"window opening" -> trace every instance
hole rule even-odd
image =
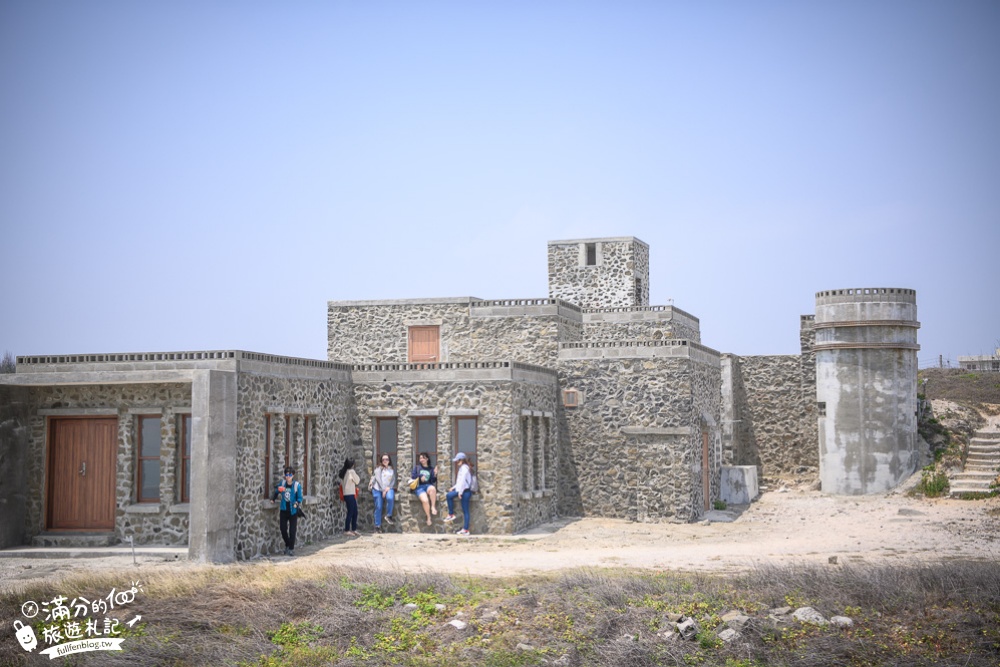
[[[160,496],[159,488],[160,474],[161,420],[160,416],[139,416],[138,421],[138,432],[139,436],[138,453],[137,502],[141,503],[152,502],[159,502]]]
[[[192,428],[191,415],[180,415],[180,426],[179,431],[180,441],[179,445],[180,475],[180,489],[179,498],[181,503],[186,503],[190,502],[190,476],[191,442]]]
[[[394,466],[398,465],[397,459],[398,437],[398,419],[394,417],[390,418],[376,418],[374,431],[375,433],[375,460],[376,466],[383,454],[387,454],[391,457]]]
[[[415,441],[413,449],[413,465],[415,466],[419,461],[419,454],[425,452],[429,453],[432,457],[432,462],[437,461],[437,441],[438,419],[435,417],[417,417],[415,420]]]

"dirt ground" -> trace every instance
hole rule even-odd
[[[268,562],[281,567],[345,565],[490,576],[515,576],[578,567],[604,567],[727,572],[767,564],[829,563],[832,556],[840,563],[914,563],[959,559],[1000,562],[1000,498],[973,501],[911,498],[900,491],[878,496],[836,497],[801,488],[766,492],[749,507],[710,512],[707,520],[695,524],[641,523],[602,518],[564,519],[515,536],[469,536],[391,533],[333,540],[299,547],[296,558],[279,557],[225,567],[253,567],[253,563]],[[66,559],[0,558],[0,589],[17,589],[40,580],[54,580],[81,573],[112,569],[133,571],[139,576],[152,571],[204,567],[170,555],[142,554],[137,568],[130,556]]]

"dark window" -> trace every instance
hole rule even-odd
[[[292,424],[291,419],[291,415],[286,415],[285,418],[284,445],[284,462],[283,467],[292,465],[291,448],[291,428]]]
[[[397,460],[398,436],[398,419],[394,418],[376,418],[375,423],[375,459],[376,463],[380,461],[383,454],[387,454],[390,456],[394,466],[398,464]]]
[[[160,496],[159,484],[160,480],[161,417],[157,416],[139,416],[138,421],[138,431],[139,435],[138,450],[137,503],[159,502]]]
[[[271,489],[271,462],[272,440],[273,436],[272,431],[273,427],[272,422],[272,416],[269,414],[265,416],[265,440],[264,463],[263,490],[263,497],[269,497]]]
[[[585,243],[586,251],[586,266],[595,266],[597,263],[597,254],[596,243]]]
[[[531,481],[532,477],[530,469],[532,460],[530,455],[532,448],[532,443],[531,416],[524,416],[521,418],[522,428],[522,446],[521,457],[522,469],[521,473],[522,481],[522,490],[526,492],[531,491]]]
[[[303,416],[303,468],[301,476],[302,491],[303,495],[307,495],[309,487],[309,478],[311,463],[311,435],[310,431],[313,423],[313,418],[308,416]]]
[[[179,499],[181,503],[186,503],[190,502],[190,480],[191,472],[190,468],[191,450],[191,415],[180,415],[179,436],[180,485],[179,494]]]
[[[477,443],[477,417],[473,416],[455,417],[453,422],[454,440],[454,454],[460,452],[464,452],[470,460],[474,463],[476,459]]]
[[[567,389],[563,391],[563,403],[564,407],[579,407],[579,392],[575,389]]]
[[[826,417],[826,402],[818,402],[817,405],[818,412],[818,416],[822,417]]]
[[[437,458],[437,435],[438,421],[436,417],[418,417],[414,419],[415,425],[415,442],[413,456],[413,462],[415,466],[419,461],[419,454],[425,452],[430,453],[432,464]]]

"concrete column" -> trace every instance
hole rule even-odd
[[[237,460],[237,376],[236,372],[209,370],[197,374],[192,383],[192,425],[189,559],[193,561],[223,563],[235,561],[235,551],[237,494],[236,482]]]
[[[820,457],[820,478],[823,492],[846,495],[881,493],[893,489],[913,473],[918,465],[916,408],[917,342],[916,298],[914,290],[895,288],[865,288],[824,291],[816,295],[815,335],[816,377]]]

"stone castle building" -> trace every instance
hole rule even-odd
[[[702,344],[699,319],[673,306],[649,306],[649,246],[634,237],[549,241],[549,298],[486,300],[471,297],[374,301],[337,301],[328,303],[328,360],[320,361],[234,351],[18,357],[16,375],[0,376],[0,396],[17,416],[0,429],[0,447],[26,473],[27,489],[2,489],[4,521],[21,527],[0,534],[7,544],[134,540],[139,544],[189,545],[191,557],[218,562],[280,552],[276,507],[267,497],[286,462],[296,467],[305,486],[307,518],[299,523],[300,542],[317,541],[337,534],[344,520],[334,475],[345,457],[353,457],[364,481],[381,453],[390,453],[403,480],[420,452],[429,452],[438,468],[442,492],[452,483],[454,454],[465,451],[475,464],[481,486],[471,508],[473,532],[513,533],[560,516],[607,516],[642,521],[695,521],[727,494],[732,479],[754,486],[754,472],[770,476],[819,467],[815,318],[801,318],[802,348],[800,355],[751,357],[723,354]],[[402,531],[441,530],[423,526],[419,503],[400,483],[396,511]],[[371,501],[362,493],[361,520],[370,522]]]

